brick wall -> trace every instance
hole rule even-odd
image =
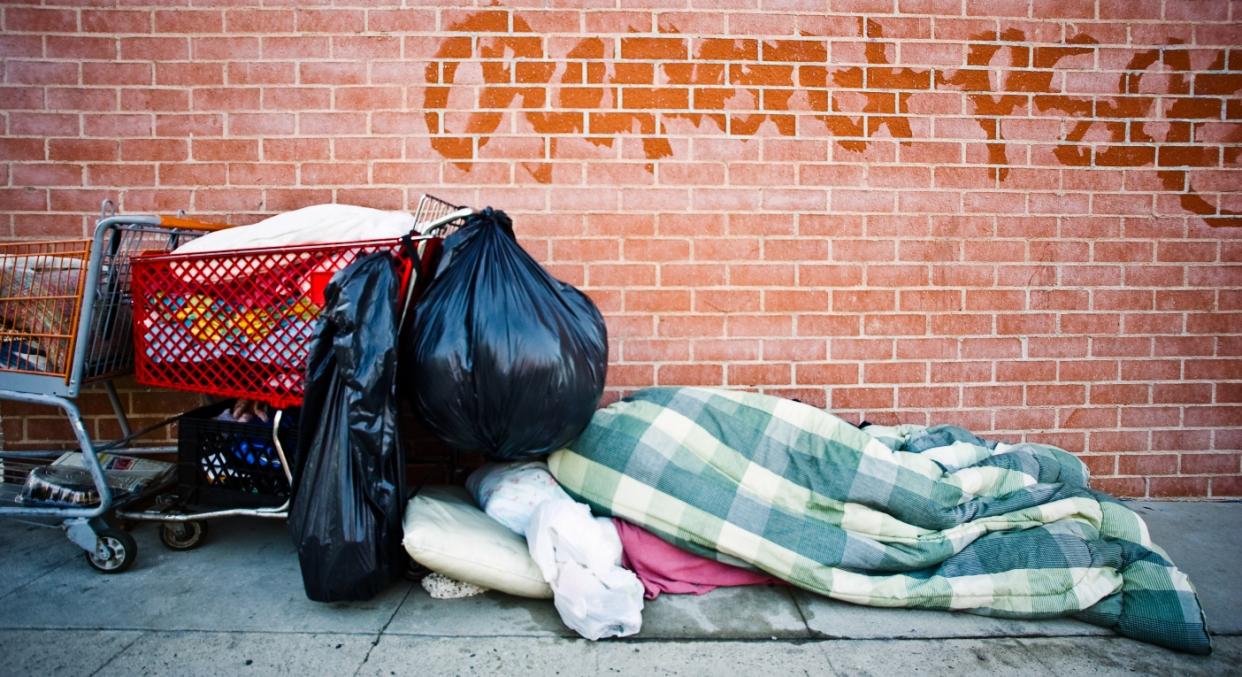
[[[612,339],[610,395],[650,384],[705,384],[757,388],[828,407],[850,420],[954,422],[1003,438],[1047,441],[1082,454],[1102,487],[1127,496],[1242,496],[1242,2],[1151,0],[544,0],[465,9],[338,0],[332,7],[299,10],[279,2],[97,3],[80,8],[43,4],[3,6],[0,166],[0,235],[22,238],[83,233],[102,197],[114,197],[125,211],[186,211],[235,222],[328,200],[410,210],[423,192],[511,211],[524,246],[556,274],[588,290],[607,316]],[[5,404],[7,440],[57,436],[42,420]],[[164,396],[136,389],[126,395],[145,417],[169,407]]]

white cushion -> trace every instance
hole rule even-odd
[[[403,522],[404,534],[403,545],[412,558],[433,571],[453,579],[522,597],[551,598],[552,592],[530,554],[525,540],[488,516],[473,503],[465,490],[459,487],[426,487],[411,499],[406,509]]]

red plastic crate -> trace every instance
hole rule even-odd
[[[323,303],[323,291],[333,274],[363,255],[379,251],[391,251],[403,264],[402,279],[410,269],[402,240],[375,241],[187,254],[148,255],[134,258],[132,280],[136,379],[143,384],[214,395],[259,400],[280,408],[301,404],[307,354],[315,323]],[[430,265],[429,254],[439,248],[423,246],[422,268]]]

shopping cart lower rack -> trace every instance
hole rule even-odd
[[[92,239],[0,243],[0,400],[58,407],[67,418],[80,450],[0,450],[0,517],[14,517],[42,524],[50,521],[65,528],[71,541],[85,549],[87,562],[100,571],[115,572],[129,568],[137,554],[134,539],[115,525],[116,508],[154,490],[166,481],[155,464],[139,459],[104,455],[101,450],[119,445],[97,445],[88,433],[75,401],[85,384],[102,383],[125,439],[132,432],[111,379],[131,372],[133,363],[130,279],[132,260],[142,252],[166,252],[216,226],[173,217],[115,214],[106,201]]]

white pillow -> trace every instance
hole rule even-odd
[[[229,228],[205,234],[177,248],[174,253],[180,254],[225,251],[231,250],[387,239],[395,239],[411,232],[416,224],[413,215],[403,211],[384,211],[366,207],[337,204],[323,204],[310,206],[273,216],[254,224]]]
[[[426,487],[411,499],[406,509],[403,522],[404,534],[403,545],[414,560],[436,572],[453,579],[522,597],[551,598],[552,592],[540,570],[531,557],[525,540],[488,516],[473,504],[465,490],[459,487]]]
[[[489,463],[475,470],[466,480],[466,488],[487,515],[518,534],[525,534],[533,513],[539,505],[548,500],[572,500],[550,473],[546,461],[522,462]]]

